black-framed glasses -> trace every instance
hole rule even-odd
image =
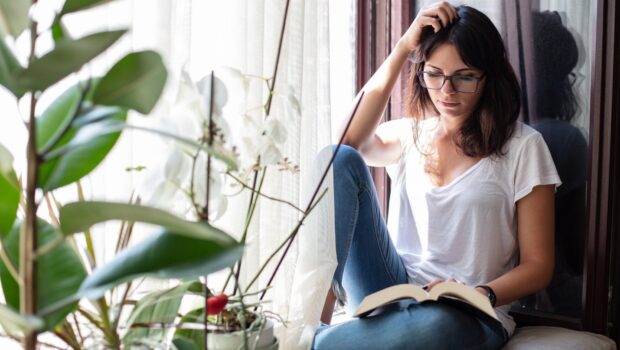
[[[446,81],[450,81],[453,90],[463,93],[474,93],[477,91],[479,83],[483,78],[484,74],[479,77],[460,75],[454,75],[450,76],[439,73],[427,71],[422,71],[417,73],[421,85],[425,88],[435,90],[439,90],[442,88]]]

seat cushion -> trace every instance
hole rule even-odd
[[[508,343],[504,346],[503,350],[528,350],[532,349],[549,350],[562,350],[579,349],[602,350],[616,350],[616,343],[612,340],[602,335],[588,332],[577,331],[564,328],[543,326],[535,326],[533,327],[527,327],[517,328]]]

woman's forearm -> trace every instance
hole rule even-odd
[[[364,95],[347,133],[344,138],[344,144],[357,148],[367,140],[374,132],[386,106],[392,90],[400,74],[401,69],[406,60],[410,50],[399,42],[384,62],[363,87]],[[343,132],[348,120],[344,120],[340,130],[340,135]]]
[[[548,263],[542,263],[530,262],[519,265],[509,272],[501,276],[488,284],[495,292],[497,299],[497,306],[508,304],[518,299],[541,290],[545,288],[551,281],[553,273],[553,266]]]

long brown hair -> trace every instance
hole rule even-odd
[[[478,10],[467,6],[457,6],[458,19],[435,34],[431,26],[423,29],[421,45],[413,55],[413,61],[408,81],[407,114],[414,118],[414,139],[417,145],[419,134],[418,123],[425,118],[429,112],[439,113],[434,106],[426,89],[421,86],[417,74],[424,69],[425,62],[437,47],[445,43],[449,43],[455,46],[465,64],[484,71],[486,81],[478,104],[472,114],[463,124],[455,136],[456,144],[464,154],[470,157],[486,157],[494,154],[500,156],[504,153],[503,146],[511,136],[521,107],[521,94],[518,81],[508,59],[501,36],[489,18]]]

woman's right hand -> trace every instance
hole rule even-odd
[[[421,35],[424,27],[429,26],[433,27],[435,33],[439,31],[445,24],[451,23],[458,18],[457,12],[454,6],[444,0],[443,2],[433,4],[421,9],[412,23],[400,40],[403,47],[410,51],[416,50],[420,44]]]

